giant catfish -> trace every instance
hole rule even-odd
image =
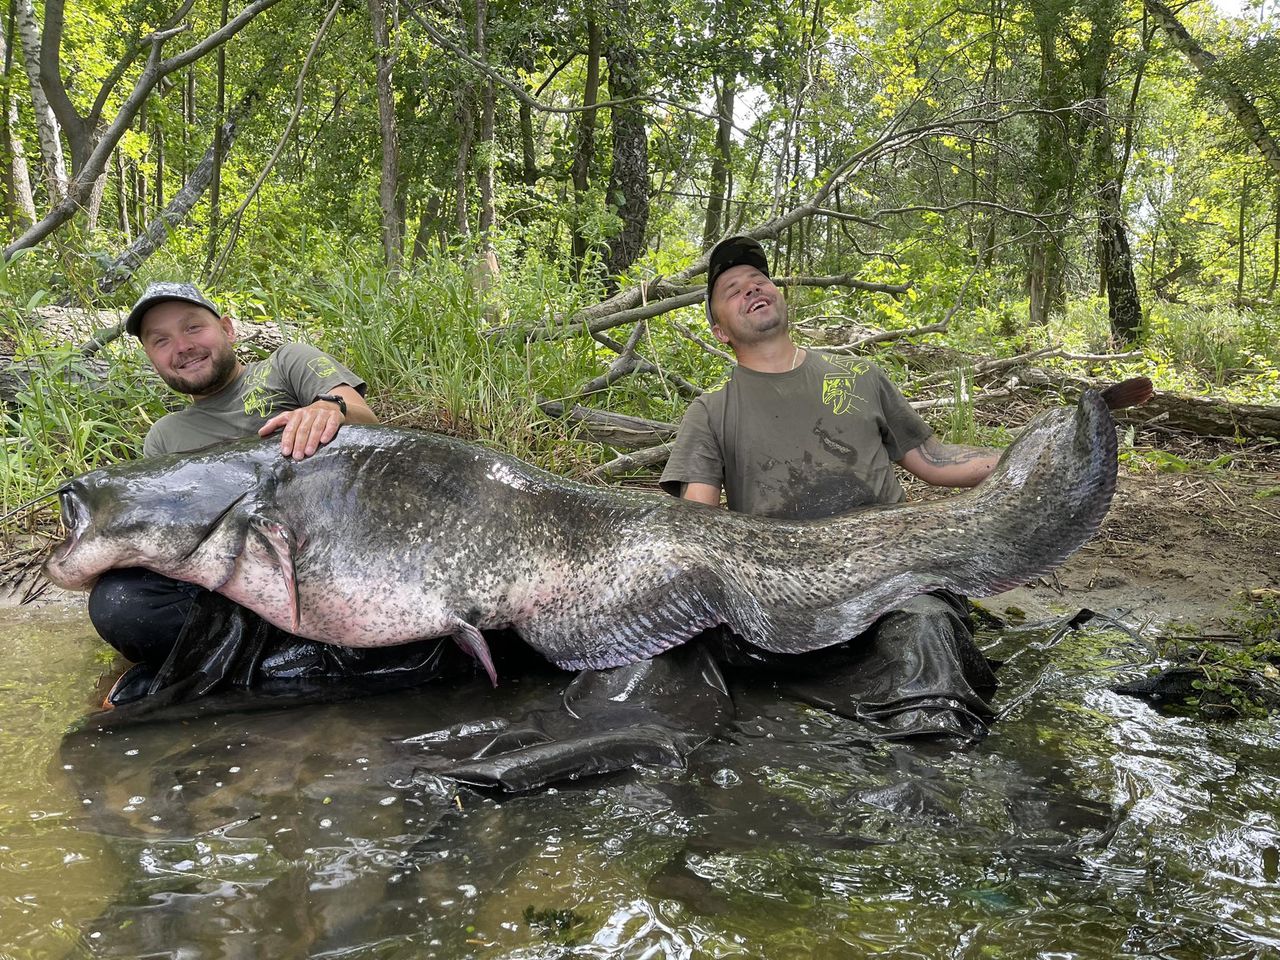
[[[371,648],[449,634],[494,674],[482,629],[511,627],[549,660],[566,669],[614,667],[653,656],[717,624],[769,652],[800,653],[843,642],[913,595],[941,588],[981,597],[1012,588],[1052,569],[1095,534],[1109,506],[1117,478],[1117,443],[1110,409],[1149,397],[1151,382],[1141,379],[1084,394],[1075,408],[1052,409],[1027,424],[986,482],[962,495],[922,503],[885,506],[827,520],[794,522],[744,515],[659,495],[574,483],[482,446],[424,432],[350,425],[314,456],[299,462],[280,456],[278,440],[251,439],[99,469],[74,479],[59,490],[67,538],[52,551],[44,570],[64,587],[83,588],[108,569],[139,566],[219,592],[293,634],[340,645]]]

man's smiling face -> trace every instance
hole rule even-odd
[[[787,331],[787,309],[782,294],[765,273],[750,264],[740,264],[724,271],[716,280],[712,295],[712,314],[716,322],[712,330],[721,341],[733,346],[758,342]]]
[[[234,335],[230,318],[217,316],[206,308],[180,300],[170,300],[153,305],[140,320],[139,334],[144,350],[160,377],[174,390],[198,398],[216,393],[228,384],[239,370],[239,364],[231,345]]]

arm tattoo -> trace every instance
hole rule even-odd
[[[996,451],[985,448],[940,443],[935,437],[929,437],[919,448],[922,457],[930,464],[936,466],[947,466],[963,464],[992,455]]]

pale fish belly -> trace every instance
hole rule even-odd
[[[280,629],[317,641],[353,647],[381,647],[452,633],[457,620],[444,594],[418,583],[393,578],[337,577],[303,580],[298,585],[299,624],[295,630],[293,622],[293,598],[279,567],[241,564],[218,592],[253,611]]]

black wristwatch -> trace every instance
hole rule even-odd
[[[318,401],[325,401],[337,404],[343,417],[347,417],[347,404],[343,398],[334,394],[328,394],[324,395],[319,395],[315,397],[313,402]]]

